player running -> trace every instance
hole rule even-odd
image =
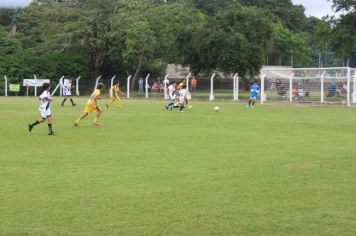
[[[91,97],[88,101],[83,114],[75,121],[74,126],[78,126],[81,120],[85,118],[89,113],[91,113],[95,112],[95,117],[92,123],[93,125],[97,126],[101,125],[99,123],[99,118],[102,113],[102,109],[98,106],[98,100],[101,99],[101,90],[104,87],[102,83],[99,83],[96,88],[94,92],[92,93]]]
[[[184,105],[187,100],[187,95],[188,93],[186,89],[186,85],[184,85],[186,84],[182,85],[182,87],[179,91],[179,104],[178,104],[180,108],[180,112],[185,112],[182,110],[186,107]]]
[[[168,110],[170,107],[171,111],[173,107],[176,99],[176,82],[171,82],[171,83],[168,87],[168,94],[171,101],[172,102],[170,102],[164,107]]]
[[[122,102],[119,96],[124,94],[121,92],[119,87],[120,83],[118,80],[117,83],[113,85],[110,89],[110,95],[111,99],[109,101],[106,105],[107,108],[109,108],[109,107],[112,103],[116,101],[118,106],[118,108],[122,108]]]
[[[68,98],[70,99],[72,106],[76,106],[76,105],[71,97],[71,90],[72,84],[72,80],[68,79],[64,79],[63,86],[63,94],[65,97],[61,104],[61,106],[64,106],[64,104]]]
[[[257,80],[255,80],[253,85],[252,85],[250,90],[251,92],[251,93],[248,105],[245,106],[247,107],[250,108],[248,107],[254,108],[254,105],[258,95],[260,91],[260,87],[257,82]]]
[[[185,104],[189,107],[187,108],[192,108],[192,106],[188,104],[190,99],[191,99],[191,93],[190,95],[189,91],[186,90],[187,94],[187,95],[185,99]],[[185,86],[184,88],[186,88],[186,80],[184,79],[182,79],[177,86],[176,86],[178,90],[181,90],[185,84]]]
[[[34,126],[43,122],[47,119],[48,125],[48,135],[54,135],[54,131],[52,129],[52,116],[50,108],[51,101],[54,100],[51,98],[50,89],[50,84],[45,82],[42,86],[43,91],[41,95],[39,97],[41,104],[39,108],[40,113],[40,117],[36,120],[28,125],[28,129],[30,133],[31,132]]]

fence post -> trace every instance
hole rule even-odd
[[[130,98],[130,82],[131,76],[130,74],[127,78],[127,98]]]
[[[353,88],[352,99],[352,103],[356,103],[356,69],[354,70],[353,83]]]
[[[325,102],[324,91],[324,78],[326,74],[326,71],[324,71],[321,76],[321,90],[320,94],[321,98],[321,103],[324,103]]]
[[[266,74],[264,74],[263,70],[261,73],[261,104],[265,104],[264,103],[266,100],[265,86],[265,82]]]
[[[214,82],[215,72],[211,77],[211,89],[210,94],[209,101],[214,101],[214,90],[213,92],[214,88],[214,85],[213,80]]]
[[[148,99],[148,79],[150,76],[150,74],[148,74],[145,79],[145,87],[146,99]]]
[[[80,95],[79,90],[79,81],[81,77],[80,75],[76,80],[76,95],[79,96]]]
[[[189,79],[191,75],[191,73],[189,73],[186,78],[186,89],[189,93]]]
[[[233,101],[239,101],[238,94],[239,86],[238,82],[239,84],[238,74],[236,73],[233,78],[233,88],[234,92]]]
[[[94,92],[96,90],[98,83],[101,77],[101,75],[98,77],[97,77],[94,89]]]
[[[347,106],[350,107],[351,105],[350,97],[351,89],[351,69],[349,66],[347,69]]]
[[[62,87],[62,79],[65,77],[63,76],[59,79],[59,83],[58,84],[52,92],[51,96],[53,96],[59,87],[63,88]]]
[[[35,74],[34,76],[34,84],[35,86],[34,91],[36,97],[37,95],[37,78]]]
[[[293,88],[293,78],[295,74],[293,73],[292,73],[289,80],[290,85],[289,86],[289,102],[292,102],[293,100],[293,96],[292,92]]]
[[[111,79],[111,88],[113,86],[113,82],[116,77],[116,75],[114,75]]]
[[[168,78],[169,74],[166,74],[166,75],[163,82],[164,86],[164,98],[165,100],[169,99],[169,97],[167,91],[167,86],[169,82]]]
[[[5,82],[5,96],[8,96],[8,88],[7,90],[8,86],[8,80],[6,75],[4,76]]]

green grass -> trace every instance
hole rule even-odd
[[[124,100],[124,108],[120,110],[113,106],[103,113],[100,127],[90,126],[92,116],[82,121],[79,128],[73,127],[73,123],[83,110],[86,98],[77,99],[78,107],[71,107],[68,101],[64,109],[60,105],[60,98],[54,101],[52,108],[56,136],[47,136],[47,124],[37,125],[30,134],[27,130],[27,124],[38,116],[38,102],[36,98],[2,98],[0,100],[0,131],[1,137],[0,170],[0,235],[354,235],[356,231],[356,137],[356,110],[343,107],[330,106],[316,107],[298,106],[258,105],[253,109],[247,109],[244,103],[220,102],[192,102],[193,108],[181,113],[164,110],[165,101]],[[219,112],[212,111],[215,105],[221,107]]]

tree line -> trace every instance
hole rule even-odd
[[[245,78],[258,74],[263,65],[285,65],[297,67],[342,66],[356,66],[356,1],[333,0],[335,12],[341,13],[340,17],[329,16],[322,19],[306,16],[302,5],[295,5],[289,0],[35,0],[26,8],[0,8],[0,74],[16,80],[30,77],[34,74],[44,78],[56,78],[61,75],[75,76],[80,75],[87,80],[99,75],[110,76],[114,74],[123,76],[133,74],[133,86],[139,76],[149,73],[154,76],[163,75],[168,63],[180,64],[189,67],[194,74],[209,73],[216,70],[229,74],[234,72]]]

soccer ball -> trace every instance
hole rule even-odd
[[[214,109],[216,112],[219,111],[220,108],[217,106],[215,106]]]

